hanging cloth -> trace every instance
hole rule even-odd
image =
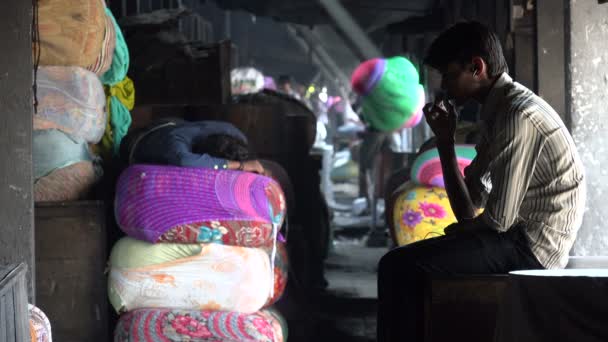
[[[106,13],[111,19],[115,27],[116,43],[112,63],[110,69],[101,76],[100,79],[103,84],[112,86],[120,82],[126,77],[130,62],[129,51],[125,40],[121,30],[110,10],[106,7]]]
[[[121,81],[113,86],[105,86],[106,96],[107,96],[108,120],[105,132],[101,142],[101,146],[102,154],[107,156],[110,152],[116,156],[119,150],[120,144],[122,140],[127,133],[132,121],[131,116],[129,111],[133,109],[135,101],[135,91],[133,82],[130,78],[126,77]]]

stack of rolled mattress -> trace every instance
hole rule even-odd
[[[267,177],[240,171],[135,164],[126,169],[118,180],[115,204],[116,219],[120,227],[128,236],[118,241],[113,248],[109,262],[110,269],[108,290],[111,303],[121,316],[115,331],[115,341],[285,341],[287,336],[286,324],[281,315],[270,307],[280,298],[286,286],[288,261],[285,245],[277,240],[278,230],[284,220],[286,208],[284,194],[277,182]]]

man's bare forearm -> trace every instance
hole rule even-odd
[[[465,220],[469,220],[475,217],[475,208],[471,199],[463,177],[459,170],[453,141],[437,141],[437,147],[439,152],[443,174],[446,191],[454,214],[459,222],[463,222]]]

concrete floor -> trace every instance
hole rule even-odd
[[[371,216],[354,216],[346,211],[334,211],[334,218],[332,222],[333,244],[325,264],[325,277],[328,283],[327,288],[319,293],[305,295],[306,298],[292,296],[285,305],[293,309],[287,313],[292,319],[289,326],[289,342],[332,342],[336,341],[369,342],[376,340],[377,265],[379,260],[387,251],[389,247],[368,247],[368,238],[370,234]],[[342,206],[348,206],[356,195],[356,184],[342,184],[335,188],[335,200]],[[388,241],[388,237],[382,233],[374,235],[381,241]],[[384,221],[378,220],[379,231],[384,232]],[[286,293],[288,299],[290,293]]]
[[[374,341],[376,334],[376,300],[377,296],[376,271],[377,262],[388,248],[370,248],[365,246],[365,239],[339,239],[335,240],[334,249],[326,263],[326,275],[329,285],[326,291],[322,296],[321,312],[319,316],[322,325],[321,334],[321,341]]]

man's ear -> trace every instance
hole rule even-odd
[[[471,62],[472,64],[472,68],[471,72],[476,76],[483,74],[487,74],[487,66],[483,58],[479,57],[480,56],[476,56],[474,57],[473,57]]]

